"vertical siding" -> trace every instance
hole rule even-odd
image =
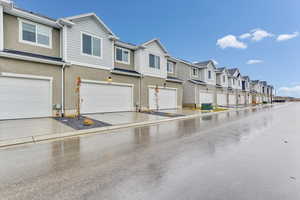
[[[112,51],[113,45],[112,41],[108,38],[109,34],[105,32],[105,29],[92,17],[88,17],[86,18],[82,18],[81,20],[77,20],[73,21],[75,25],[67,29],[67,57],[68,61],[97,66],[100,68],[105,68],[112,69],[113,62],[113,58]],[[81,43],[81,32],[89,33],[98,37],[102,38],[102,58],[98,58],[84,55],[82,54]]]

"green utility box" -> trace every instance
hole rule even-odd
[[[213,110],[213,108],[212,103],[202,103],[201,106],[201,110]]]
[[[269,102],[264,101],[261,103],[266,104]]]

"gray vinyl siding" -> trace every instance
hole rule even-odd
[[[177,77],[185,81],[190,80],[191,78],[191,68],[190,66],[186,64],[181,62],[177,62],[176,65],[176,67]]]
[[[168,59],[168,62],[172,62],[174,66],[174,70],[173,73],[169,73],[168,71],[167,75],[171,77],[177,77],[177,62],[169,61]]]
[[[112,68],[113,63],[112,42],[109,38],[109,34],[105,31],[104,27],[99,24],[93,17],[88,17],[83,19],[71,21],[76,24],[67,30],[67,61],[72,62],[78,62],[84,64],[94,65],[102,67]],[[96,36],[102,38],[102,58],[100,58],[84,55],[82,54],[81,43],[81,34],[82,32]]]

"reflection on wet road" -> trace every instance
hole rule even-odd
[[[198,199],[213,200],[217,199],[234,200],[300,199],[300,138],[299,134],[300,104],[291,104],[276,108],[255,109],[251,111],[241,111],[208,116],[182,121],[176,121],[138,128],[131,128],[114,131],[106,134],[96,134],[87,136],[4,149],[0,150],[0,199],[111,199],[164,199]]]

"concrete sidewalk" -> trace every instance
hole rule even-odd
[[[91,133],[95,133],[123,128],[148,125],[154,124],[176,120],[181,120],[193,118],[201,116],[206,116],[224,112],[229,112],[241,110],[250,109],[254,107],[245,107],[246,108],[231,109],[226,111],[207,113],[202,113],[201,111],[184,109],[180,110],[165,110],[164,112],[183,114],[184,116],[172,118],[152,115],[143,113],[129,112],[117,113],[95,114],[86,115],[87,117],[112,124],[112,126],[103,127],[84,130],[75,130],[65,125],[54,119],[50,118],[33,119],[0,121],[0,147],[28,143],[32,143],[47,140],[82,135]],[[255,107],[262,107],[269,106],[271,105],[260,105]]]

